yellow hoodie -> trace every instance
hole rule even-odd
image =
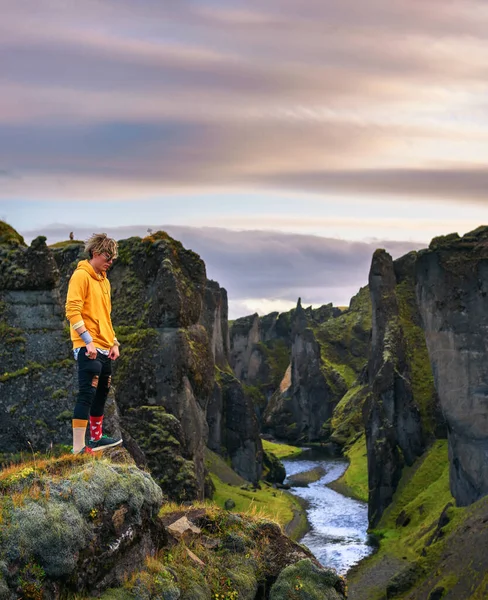
[[[66,316],[71,326],[70,331],[73,348],[83,347],[86,345],[75,330],[84,325],[92,337],[96,348],[109,350],[114,344],[115,335],[110,316],[111,310],[110,283],[104,272],[97,274],[87,259],[79,262],[77,268],[71,277],[69,284],[66,303]]]

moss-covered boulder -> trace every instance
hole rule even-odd
[[[346,588],[344,579],[337,575],[336,571],[329,569],[321,568],[314,564],[308,559],[304,559],[284,569],[271,589],[270,596],[270,600],[342,600],[345,596]]]
[[[6,566],[4,570],[4,587],[24,598],[57,598],[61,592],[93,592],[102,590],[110,585],[122,583],[127,574],[140,567],[164,540],[164,531],[156,519],[163,498],[161,490],[148,474],[137,469],[127,455],[118,449],[113,451],[115,463],[106,457],[99,459],[67,456],[56,459],[27,463],[0,472],[0,514],[2,525],[2,535],[0,539],[0,558]]]
[[[195,465],[186,451],[183,441],[183,434],[181,425],[177,418],[170,414],[162,406],[142,406],[128,411],[124,420],[124,425],[142,450],[145,456],[149,468],[155,480],[161,487],[167,497],[172,500],[181,502],[195,499],[199,497],[199,487],[195,471]]]
[[[278,483],[282,484],[286,476],[286,471],[281,461],[271,452],[263,451],[263,478],[267,481],[273,483]]]

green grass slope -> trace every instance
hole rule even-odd
[[[350,585],[350,600],[377,600],[388,597],[415,600],[427,599],[436,589],[440,595],[435,597],[451,600],[468,600],[488,597],[482,595],[488,583],[485,577],[488,560],[485,550],[488,539],[488,530],[482,521],[488,520],[488,499],[484,499],[468,508],[456,508],[449,489],[449,468],[446,440],[439,440],[412,466],[405,469],[392,503],[385,512],[375,532],[380,542],[378,552],[361,563],[348,577]]]

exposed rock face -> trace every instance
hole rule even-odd
[[[365,408],[366,436],[368,455],[369,495],[369,519],[372,526],[376,524],[384,510],[391,501],[399,481],[404,463],[410,465],[424,451],[427,438],[433,434],[431,421],[435,412],[436,396],[433,389],[431,373],[424,375],[425,381],[419,382],[420,373],[416,366],[418,362],[426,362],[424,336],[415,337],[408,328],[417,327],[420,321],[414,295],[414,273],[416,254],[412,253],[394,263],[389,255],[383,250],[377,250],[373,257],[369,279],[372,303],[372,339],[371,356],[368,369],[371,393]],[[426,418],[423,422],[421,407]],[[414,360],[413,351],[418,355]]]
[[[248,317],[244,317],[236,320],[233,324],[231,332],[231,350],[230,363],[237,377],[246,383],[248,379],[254,379],[259,368],[260,358],[255,355],[253,359],[253,363],[251,366],[251,359],[256,346],[261,340],[259,325],[260,320],[258,314],[256,313]]]
[[[293,337],[291,357],[291,387],[283,394],[277,394],[270,403],[265,414],[265,425],[273,430],[274,434],[281,438],[291,439],[295,441],[314,441],[319,439],[322,425],[331,417],[335,399],[332,393],[322,369],[321,350],[313,331],[308,325],[306,314],[299,301],[295,312],[293,324]]]
[[[488,345],[488,228],[482,227],[460,238],[455,234],[433,240],[428,250],[420,252],[417,267],[417,293],[437,389],[448,430],[451,492],[459,505],[468,505],[488,493],[488,368],[487,358]]]
[[[261,477],[262,473],[263,453],[262,444],[259,434],[259,425],[253,409],[252,402],[245,393],[240,382],[231,373],[220,371],[214,392],[213,409],[211,414],[220,416],[215,421],[214,434],[209,442],[209,448],[218,453],[226,455],[230,458],[232,467],[239,475],[250,482],[257,483]]]
[[[63,309],[59,292],[56,287],[59,277],[59,273],[51,251],[47,247],[43,236],[34,240],[29,248],[19,244],[17,238],[11,236],[0,247],[0,358],[2,365],[0,376],[0,453],[25,451],[30,448],[47,450],[50,444],[66,442],[71,432],[72,401],[70,397],[74,379],[74,362],[70,356],[69,337],[63,327]]]
[[[225,367],[229,361],[229,346],[230,348],[228,321],[228,301],[226,289],[220,287],[218,283],[213,281],[207,280],[205,292],[204,305],[201,317],[200,322],[205,328],[209,336],[215,364],[220,367]]]
[[[233,322],[230,333],[231,345],[230,363],[236,375],[244,384],[246,393],[251,397],[258,420],[261,424],[263,413],[269,400],[278,387],[290,362],[291,332],[291,316],[294,311],[280,314],[276,312],[260,317],[256,314],[238,319]]]

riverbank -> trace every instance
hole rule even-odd
[[[328,484],[330,488],[343,495],[352,498],[368,503],[368,484],[367,455],[365,435],[363,434],[345,451],[344,456],[349,462],[347,469],[339,479]]]
[[[306,504],[286,490],[277,489],[265,481],[261,481],[258,487],[254,487],[232,470],[221,457],[207,449],[206,454],[206,465],[211,477],[215,490],[213,498],[208,504],[215,504],[220,507],[232,506],[231,510],[270,519],[279,524],[290,538],[296,541],[302,537],[309,529],[309,525],[306,515]],[[286,456],[293,455],[297,456],[302,450],[288,446],[286,450]],[[283,453],[284,449],[280,447],[279,451]]]

